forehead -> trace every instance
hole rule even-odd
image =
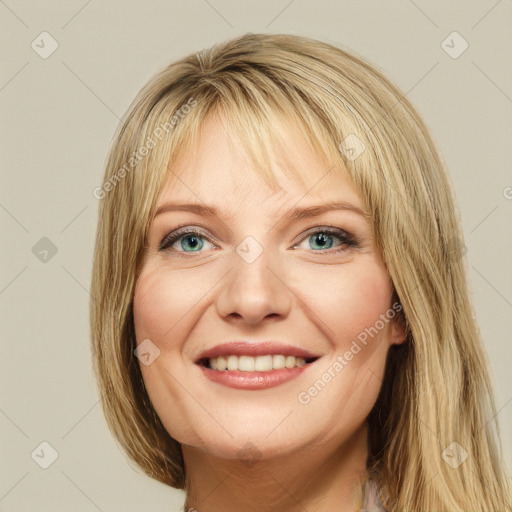
[[[262,170],[255,167],[245,150],[244,145],[217,116],[205,120],[201,127],[195,144],[177,155],[169,164],[169,176],[161,192],[158,205],[168,201],[187,201],[220,203],[224,200],[243,202],[254,201],[260,202],[271,199],[288,200],[299,200],[303,203],[341,200],[348,201],[364,209],[364,203],[347,171],[340,166],[340,161],[318,154],[297,127],[291,123],[283,124],[276,130],[278,137],[274,138],[272,147],[261,148],[270,156],[271,172],[275,178],[275,184],[266,183],[262,177]]]

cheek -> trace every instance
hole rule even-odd
[[[349,351],[352,341],[359,339],[364,341],[365,333],[368,339],[377,338],[374,329],[375,325],[381,338],[387,331],[387,323],[383,323],[381,319],[390,309],[392,286],[385,267],[379,262],[370,257],[347,267],[327,267],[315,269],[300,274],[300,280],[297,284],[297,289],[310,312],[310,317],[331,343],[333,350],[337,353]]]
[[[195,416],[201,414],[190,406],[188,396],[183,394],[182,383],[187,382],[188,375],[183,354],[183,343],[196,320],[202,306],[201,299],[205,299],[215,283],[212,275],[212,283],[188,270],[186,280],[181,272],[155,266],[144,267],[135,287],[133,309],[135,334],[138,345],[148,338],[159,348],[159,355],[148,365],[143,364],[142,359],[139,364],[149,397],[157,413],[171,436],[181,442],[192,440],[196,442],[200,435],[192,433]]]
[[[146,267],[140,275],[136,285],[134,296],[134,319],[136,336],[138,343],[147,337],[161,344],[166,340],[178,339],[177,334],[184,330],[188,320],[187,315],[191,313],[194,308],[200,307],[200,300],[206,296],[213,286],[204,276],[200,279],[194,277],[194,272],[187,271],[186,280],[179,271],[154,267]],[[160,350],[173,348],[167,345]]]
[[[350,271],[338,266],[326,280],[325,267],[322,272],[324,286],[318,286],[320,274],[303,276],[300,288],[309,292],[303,297],[318,318],[316,325],[321,327],[324,335],[331,345],[331,353],[312,373],[308,382],[309,387],[302,389],[298,399],[299,403],[306,405],[305,409],[310,415],[323,414],[330,418],[327,422],[339,423],[341,417],[345,418],[344,429],[361,423],[374,405],[382,384],[388,348],[388,338],[394,313],[390,307],[392,285],[384,266],[380,262],[367,260],[364,264],[351,266]]]

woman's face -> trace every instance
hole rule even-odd
[[[389,345],[403,341],[406,335],[393,321],[399,308],[391,303],[392,285],[380,255],[376,252],[368,219],[360,213],[365,206],[348,177],[313,153],[297,132],[289,131],[285,154],[271,160],[280,188],[270,189],[249,167],[249,163],[218,119],[212,118],[204,124],[198,146],[172,163],[173,180],[160,194],[158,206],[162,208],[150,225],[148,247],[134,295],[134,316],[139,362],[150,399],[169,434],[181,443],[224,458],[243,457],[249,445],[261,458],[307,447],[338,446],[361,428],[379,393]],[[303,186],[286,172],[292,166],[300,172],[308,184]]]

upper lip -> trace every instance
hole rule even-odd
[[[276,355],[280,355],[300,357],[306,359],[315,359],[320,356],[302,348],[293,345],[285,344],[273,341],[254,342],[242,341],[233,341],[217,345],[216,346],[201,353],[196,359],[196,363],[200,362],[201,360],[233,355],[242,356]]]

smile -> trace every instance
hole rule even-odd
[[[232,388],[250,390],[260,390],[280,385],[297,377],[319,358],[319,356],[297,347],[269,342],[258,343],[236,342],[230,342],[215,347],[201,354],[195,362],[210,381]]]
[[[289,369],[297,367],[303,367],[306,363],[306,358],[291,356],[286,356],[282,354],[274,355],[267,354],[255,357],[242,355],[244,356],[231,355],[227,357],[222,356],[214,358],[208,359],[208,367],[215,371],[237,370],[245,372],[267,372],[285,368]]]

